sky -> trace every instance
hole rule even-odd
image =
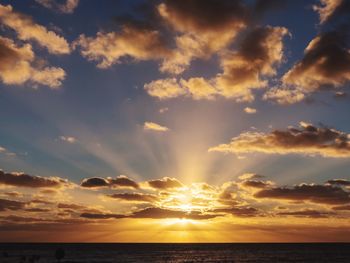
[[[349,27],[350,3],[345,0],[136,0],[130,1],[112,0],[90,1],[68,0],[0,0],[0,241],[57,242],[309,242],[350,241],[349,223],[350,211],[350,128],[349,113],[350,53]]]

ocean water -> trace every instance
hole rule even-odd
[[[313,262],[317,263],[328,262],[332,263],[341,262],[350,263],[350,244],[337,243],[303,244],[239,244],[235,243],[231,244],[114,244],[109,243],[105,244],[0,244],[0,263],[24,262],[88,262],[95,263],[124,262],[210,262],[234,262],[238,263],[249,262]],[[58,248],[63,248],[65,256],[61,261],[55,260],[55,253]]]

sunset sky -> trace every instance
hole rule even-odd
[[[113,0],[88,1],[70,0],[0,0],[0,241],[67,242],[301,242],[350,241],[350,96],[348,92],[350,81],[350,0],[135,0],[131,1]]]

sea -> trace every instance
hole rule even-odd
[[[181,244],[176,243],[168,244],[162,243],[142,244],[134,243],[130,244],[122,243],[102,243],[94,244],[90,243],[76,244],[52,244],[34,243],[26,244],[2,243],[0,246],[0,263],[25,262],[45,262],[76,263],[81,262],[96,263],[125,262],[167,262],[171,263],[186,262],[233,262],[237,263],[256,262],[264,262],[268,263],[279,262],[313,262],[318,263],[327,262],[331,263],[342,262],[350,263],[350,243],[310,243],[296,244],[284,243],[280,244],[274,243],[263,243],[255,244],[251,243],[207,244],[189,244],[191,243]]]

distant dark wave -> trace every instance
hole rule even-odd
[[[0,263],[25,262],[72,262],[76,263],[84,262],[99,263],[122,262],[215,262],[234,262],[238,263],[253,262],[313,262],[317,263],[328,262],[339,262],[350,263],[350,243],[249,243],[150,243],[44,243],[0,243]]]

